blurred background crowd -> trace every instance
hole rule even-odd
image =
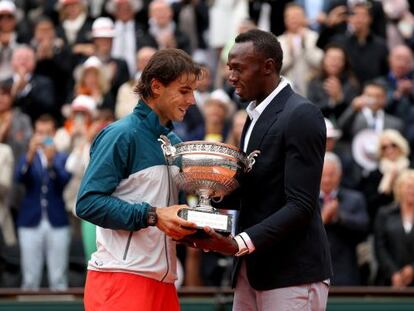
[[[414,285],[414,173],[412,169],[414,140],[414,1],[406,0],[141,0],[0,0],[0,287],[21,287],[25,289],[48,287],[56,291],[84,285],[86,263],[95,248],[95,229],[93,225],[79,220],[73,213],[78,187],[88,161],[90,144],[101,128],[131,112],[138,100],[133,88],[148,60],[159,49],[171,47],[183,49],[204,67],[206,73],[198,83],[195,105],[190,108],[183,123],[175,124],[175,130],[183,140],[208,140],[238,145],[246,114],[247,103],[240,100],[227,80],[227,54],[237,34],[256,27],[273,32],[280,40],[284,54],[282,74],[297,92],[309,98],[324,113],[327,130],[327,150],[321,185],[320,207],[331,248],[334,273],[332,284],[340,286],[373,285],[404,287]],[[178,285],[195,286],[228,286],[231,258],[178,245],[181,276]]]

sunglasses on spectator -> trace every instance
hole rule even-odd
[[[0,20],[3,19],[13,19],[14,17],[14,15],[10,14],[0,14]]]
[[[398,146],[394,143],[390,143],[392,144],[386,144],[381,146],[381,150],[384,151],[389,148],[396,149],[394,148],[398,148]]]

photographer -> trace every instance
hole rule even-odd
[[[382,80],[378,79],[366,83],[362,93],[360,96],[355,97],[351,104],[344,112],[338,120],[338,124],[344,135],[344,139],[350,142],[361,130],[369,128],[374,130],[378,135],[385,129],[392,128],[401,132],[403,129],[403,122],[399,119],[383,111],[387,101],[387,92],[385,83]]]
[[[35,132],[29,144],[28,152],[20,158],[16,170],[16,179],[26,187],[26,193],[20,207],[17,223],[21,255],[21,264],[23,277],[22,288],[34,290],[39,289],[42,278],[43,264],[46,259],[49,287],[54,290],[65,290],[68,285],[67,275],[69,246],[70,242],[70,230],[68,220],[63,201],[63,189],[70,179],[70,175],[65,169],[65,164],[67,157],[64,153],[57,152],[54,143],[55,121],[50,115],[42,115],[35,123]]]

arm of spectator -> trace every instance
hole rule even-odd
[[[323,51],[316,45],[317,39],[317,35],[308,29],[304,27],[301,31],[302,35],[302,39],[304,56],[306,61],[312,68],[316,69],[321,66],[321,62],[323,55]]]
[[[411,264],[407,264],[409,265],[405,265],[400,271],[400,273],[402,278],[402,282],[404,286],[408,286],[413,282],[414,278],[414,266]]]
[[[365,104],[364,103],[364,98],[363,96],[359,96],[355,98],[354,99],[351,104],[342,114],[338,121],[338,126],[349,139],[351,129],[354,121],[358,113],[362,108]]]
[[[284,51],[283,58],[283,62],[281,72],[282,75],[284,75],[291,70],[295,62],[295,60],[293,52],[293,44],[291,39],[289,35],[285,34],[286,35],[283,35],[278,38],[282,49]]]
[[[16,181],[23,184],[27,186],[33,183],[35,179],[34,178],[34,173],[32,169],[32,161],[29,162],[27,159],[27,155],[22,155],[19,160],[16,166],[15,171],[15,177]]]
[[[55,176],[54,176],[56,184],[60,186],[62,188],[64,188],[71,178],[71,174],[65,169],[65,165],[67,158],[68,157],[64,154],[62,153],[58,153],[53,156],[50,167],[53,171]]]
[[[335,37],[344,33],[347,27],[347,6],[339,6],[329,11],[327,15],[321,19],[322,22],[318,40],[316,44],[319,48],[324,49],[326,45],[333,41]]]
[[[72,49],[73,54],[81,54],[87,56],[91,56],[95,53],[95,49],[93,44],[91,43],[77,43],[79,44],[75,44]]]

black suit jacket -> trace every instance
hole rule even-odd
[[[390,285],[393,273],[397,272],[406,265],[414,265],[414,228],[412,228],[410,232],[406,233],[403,226],[399,204],[394,203],[394,204],[381,208],[378,213],[375,224],[375,230],[374,234],[375,240],[375,252],[378,263],[378,270],[377,281],[378,285]],[[413,281],[410,286],[414,285]]]
[[[51,114],[57,117],[57,106],[55,102],[55,97],[53,83],[49,78],[39,75],[33,74],[31,78],[28,83],[28,87],[29,91],[17,94],[15,99],[14,106],[20,108],[22,112],[26,113],[30,118],[33,124],[40,115],[45,114]]]
[[[238,232],[247,232],[257,250],[249,255],[236,258],[233,276],[233,287],[237,278],[237,272],[240,266],[240,259],[246,261],[247,275],[251,286],[257,290],[268,290],[276,288],[292,286],[325,280],[331,276],[331,267],[328,241],[321,219],[319,205],[319,189],[325,149],[326,131],[322,114],[317,107],[304,98],[293,92],[290,86],[286,86],[272,101],[260,116],[252,131],[247,150],[247,154],[257,149],[261,151],[252,170],[243,177],[238,193],[240,201],[240,214],[238,224]],[[241,146],[243,146],[247,123],[242,136]]]
[[[337,221],[325,225],[326,230],[330,246],[330,250],[332,258],[333,272],[332,284],[336,286],[343,286],[360,285],[360,278],[356,252],[356,245],[365,238],[369,227],[369,218],[364,197],[361,192],[340,188],[337,196],[338,204],[338,217]]]

